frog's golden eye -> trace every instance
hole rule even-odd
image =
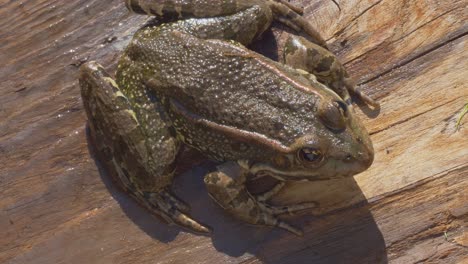
[[[346,119],[348,115],[348,107],[344,102],[340,101],[333,101],[322,105],[319,111],[319,116],[323,122],[325,126],[332,130],[337,131],[343,131],[346,127]]]
[[[298,154],[298,158],[303,162],[310,165],[317,165],[321,163],[321,162],[324,158],[324,156],[320,150],[316,148],[310,148],[306,147],[299,150],[297,154]]]

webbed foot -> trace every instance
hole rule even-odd
[[[131,195],[144,206],[150,210],[154,214],[161,217],[169,224],[175,224],[182,227],[194,232],[201,233],[209,233],[211,232],[210,228],[201,224],[190,217],[187,213],[189,212],[190,208],[173,194],[169,190],[165,190],[158,192],[135,192]]]
[[[286,183],[281,182],[274,187],[269,191],[263,194],[257,196],[251,195],[246,188],[245,183],[247,172],[236,163],[232,162],[228,162],[218,166],[218,171],[210,173],[205,176],[205,183],[210,195],[222,208],[235,217],[250,224],[257,225],[262,225],[280,227],[301,237],[304,233],[299,229],[277,218],[277,214],[292,213],[303,210],[316,207],[317,203],[306,203],[287,206],[271,206],[266,201],[280,191]]]

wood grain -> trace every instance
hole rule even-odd
[[[305,15],[323,34],[332,50],[339,56],[364,91],[381,101],[382,107],[377,111],[361,106],[356,108],[372,137],[376,153],[373,167],[355,178],[317,183],[292,183],[274,199],[278,204],[309,200],[318,201],[321,206],[318,210],[285,218],[304,228],[305,236],[300,238],[281,231],[244,225],[226,215],[208,198],[201,178],[211,164],[204,162],[195,167],[193,161],[182,165],[189,169],[175,181],[174,190],[191,203],[193,216],[214,228],[213,236],[198,236],[164,224],[149,215],[116,187],[95,159],[85,126],[86,121],[77,83],[77,68],[85,60],[97,60],[113,73],[119,55],[135,31],[146,21],[146,17],[129,14],[120,0],[92,0],[48,1],[42,0],[0,1],[0,220],[0,263],[466,263],[468,254],[468,157],[467,118],[462,120],[460,130],[455,128],[459,113],[468,99],[468,54],[467,49],[468,15],[465,1],[432,0],[422,1],[387,0],[339,1],[290,1],[305,7]],[[254,47],[267,54],[275,53],[286,34],[279,26]],[[195,160],[188,155],[186,160]]]

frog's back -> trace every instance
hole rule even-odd
[[[147,75],[158,86],[155,93],[162,97],[170,98],[184,107],[184,111],[217,124],[235,128],[277,141],[286,146],[291,144],[298,138],[307,133],[315,133],[319,129],[316,118],[317,104],[326,89],[312,89],[308,81],[291,69],[254,53],[236,43],[216,40],[203,40],[175,31],[165,32],[163,27],[146,31],[142,30],[127,50],[125,56],[131,59],[135,74],[122,72],[121,75],[132,75],[134,79],[140,79]],[[247,157],[249,144],[242,144],[223,133],[216,131],[207,131],[205,127],[195,126],[186,120],[175,122],[174,126],[188,144],[200,149],[205,153],[221,160],[235,158],[228,155]],[[173,111],[173,119],[186,119]],[[251,154],[258,157],[256,151],[266,151],[255,147]],[[219,148],[227,149],[226,153],[219,154]],[[153,34],[160,34],[156,38]]]

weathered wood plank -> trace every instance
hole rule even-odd
[[[467,59],[467,55],[464,37],[433,52],[429,56],[420,58],[401,68],[398,73],[384,76],[370,85],[384,89],[394,89],[393,93],[381,100],[381,114],[375,119],[367,120],[367,126],[371,132],[376,154],[373,166],[368,170],[355,177],[360,190],[364,193],[365,199],[372,199],[385,193],[391,193],[426,178],[441,175],[448,170],[454,169],[466,165],[468,154],[468,143],[466,139],[466,131],[454,131],[458,115],[468,96],[468,90],[465,83],[467,77],[460,73],[468,70],[468,65],[456,65],[459,60]],[[321,193],[318,191],[326,187],[316,183],[296,183],[297,191],[284,190],[284,196],[277,197],[279,201],[294,202],[294,197],[310,197],[309,200],[323,200],[329,210],[340,208],[356,201],[345,199],[340,195],[334,198],[337,191]],[[413,71],[426,74],[417,75],[407,80],[401,76],[413,76]],[[436,80],[428,78],[427,76],[437,76]],[[331,204],[339,200],[342,204]],[[331,183],[322,183],[328,187]],[[337,180],[336,185],[343,184]],[[451,150],[447,156],[447,148]]]
[[[465,118],[459,131],[454,131],[458,114],[468,98],[467,15],[465,1],[408,1],[398,0],[334,1],[293,1],[306,7],[306,16],[323,34],[363,89],[382,102],[379,113],[363,107],[358,111],[372,135],[377,157],[371,169],[351,179],[311,184],[291,184],[276,200],[282,203],[303,200],[318,200],[323,208],[311,213],[323,215],[292,217],[291,221],[305,227],[306,235],[302,239],[278,230],[246,226],[226,215],[206,195],[201,178],[208,164],[178,177],[175,186],[176,192],[192,204],[193,216],[214,227],[215,231],[212,237],[198,236],[161,224],[114,186],[93,160],[85,131],[85,118],[77,85],[77,65],[84,60],[97,60],[112,71],[119,54],[133,33],[147,18],[128,14],[120,0],[27,1],[0,1],[0,92],[0,248],[0,262],[7,263],[308,263],[461,263],[467,255],[468,190],[468,145]],[[278,40],[284,38],[284,34],[275,29]]]

